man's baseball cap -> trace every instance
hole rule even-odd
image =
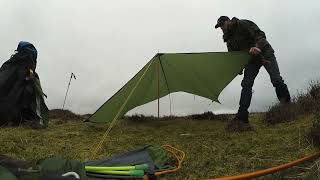
[[[217,24],[215,26],[216,29],[222,26],[223,26],[224,22],[230,20],[229,17],[225,16],[220,16],[218,20],[217,19]]]

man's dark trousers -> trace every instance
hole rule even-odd
[[[268,63],[262,64],[260,60],[251,62],[245,66],[244,75],[244,76],[241,84],[242,88],[239,106],[240,105],[237,115],[238,119],[247,123],[248,121],[248,109],[250,105],[252,97],[252,89],[254,82],[255,79],[259,72],[261,66],[264,66],[268,73],[270,77],[272,83],[275,88],[278,99],[283,103],[287,103],[291,101],[289,92],[287,86],[284,82],[283,78],[281,77],[279,69],[276,58],[272,49],[271,49],[262,53],[264,59],[269,61],[271,63]]]

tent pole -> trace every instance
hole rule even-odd
[[[160,106],[159,99],[160,93],[159,86],[160,82],[158,81],[160,81],[159,72],[160,59],[160,55],[157,57],[159,57],[158,60],[159,60],[157,64],[157,86],[158,100],[158,120],[159,118],[159,113],[160,115],[159,110],[160,109],[159,106]]]

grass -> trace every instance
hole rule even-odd
[[[278,165],[303,157],[316,151],[317,149],[309,139],[308,134],[312,128],[314,120],[314,116],[301,116],[297,120],[278,124],[271,126],[263,122],[263,115],[251,115],[250,120],[257,132],[234,133],[232,134],[226,132],[224,129],[226,122],[221,120],[204,119],[200,120],[177,118],[179,119],[161,120],[149,120],[146,118],[140,121],[127,120],[118,122],[111,132],[98,155],[96,158],[101,158],[106,156],[110,156],[128,151],[145,144],[152,144],[156,145],[169,144],[182,150],[187,154],[181,170],[177,173],[165,176],[160,179],[200,179],[230,175],[236,175],[241,173],[253,171]],[[25,127],[11,128],[9,127],[0,129],[0,154],[4,154],[12,157],[29,161],[34,163],[41,159],[53,156],[61,156],[65,158],[76,159],[83,161],[87,160],[92,155],[92,151],[99,141],[107,128],[107,125],[94,125],[78,121],[66,121],[52,120],[47,129],[36,130]],[[320,173],[318,160],[300,166],[274,175],[267,176],[261,179],[282,179],[295,177],[299,179],[317,179]]]

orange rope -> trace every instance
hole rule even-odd
[[[209,180],[241,180],[254,178],[266,175],[275,173],[292,167],[307,161],[320,157],[320,152],[318,152],[313,154],[297,160],[293,161],[289,163],[283,164],[279,166],[271,168],[258,171],[244,174],[239,175],[235,176],[231,176],[218,178],[206,179]]]
[[[156,176],[160,176],[166,174],[177,172],[177,171],[182,168],[181,167],[183,161],[185,157],[185,153],[182,151],[178,149],[173,147],[170,145],[163,145],[162,147],[167,151],[171,153],[176,159],[176,168],[168,170],[160,171],[156,172],[155,174]]]

